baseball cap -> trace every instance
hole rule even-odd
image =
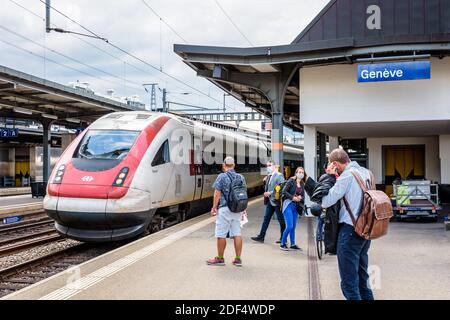
[[[224,164],[230,166],[235,164],[234,159],[233,157],[229,156],[224,159]]]

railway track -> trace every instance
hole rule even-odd
[[[0,270],[0,297],[7,295],[65,270],[68,268],[82,263],[116,248],[125,243],[92,244],[82,243],[74,246],[53,252],[25,262],[20,263],[4,269]]]

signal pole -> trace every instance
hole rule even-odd
[[[50,24],[50,9],[51,5],[50,0],[46,0],[46,32],[49,33],[50,33],[51,29]]]

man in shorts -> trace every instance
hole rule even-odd
[[[234,169],[235,165],[234,159],[231,157],[226,157],[222,166],[223,173],[218,176],[213,186],[215,190],[213,204],[211,211],[211,216],[217,216],[215,231],[215,236],[217,239],[217,247],[218,255],[211,259],[207,260],[207,265],[220,266],[225,266],[224,253],[226,246],[226,239],[228,235],[234,240],[234,244],[236,256],[232,263],[236,266],[242,266],[241,254],[242,250],[241,223],[241,213],[235,213],[230,211],[227,205],[227,201],[232,179],[244,179],[244,184],[246,179],[241,175],[236,173]]]

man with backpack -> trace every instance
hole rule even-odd
[[[341,288],[346,300],[373,300],[374,298],[369,282],[368,265],[368,253],[372,240],[387,234],[389,219],[392,215],[392,208],[389,198],[383,192],[375,190],[374,178],[371,172],[354,161],[351,161],[347,153],[342,149],[335,149],[330,153],[327,174],[339,173],[339,178],[336,183],[322,199],[322,208],[328,208],[342,200],[339,213],[339,220],[337,250],[338,266],[341,279]]]
[[[241,175],[236,173],[234,169],[235,163],[233,157],[226,157],[222,166],[223,173],[219,175],[213,185],[215,190],[214,194],[213,205],[211,212],[212,217],[217,215],[215,231],[215,236],[217,239],[217,247],[218,255],[211,259],[207,260],[207,265],[221,266],[225,265],[224,253],[226,246],[226,239],[228,235],[233,238],[236,256],[232,263],[236,266],[242,266],[241,254],[242,250],[241,223],[241,219],[242,213],[246,210],[248,201],[245,178]]]

